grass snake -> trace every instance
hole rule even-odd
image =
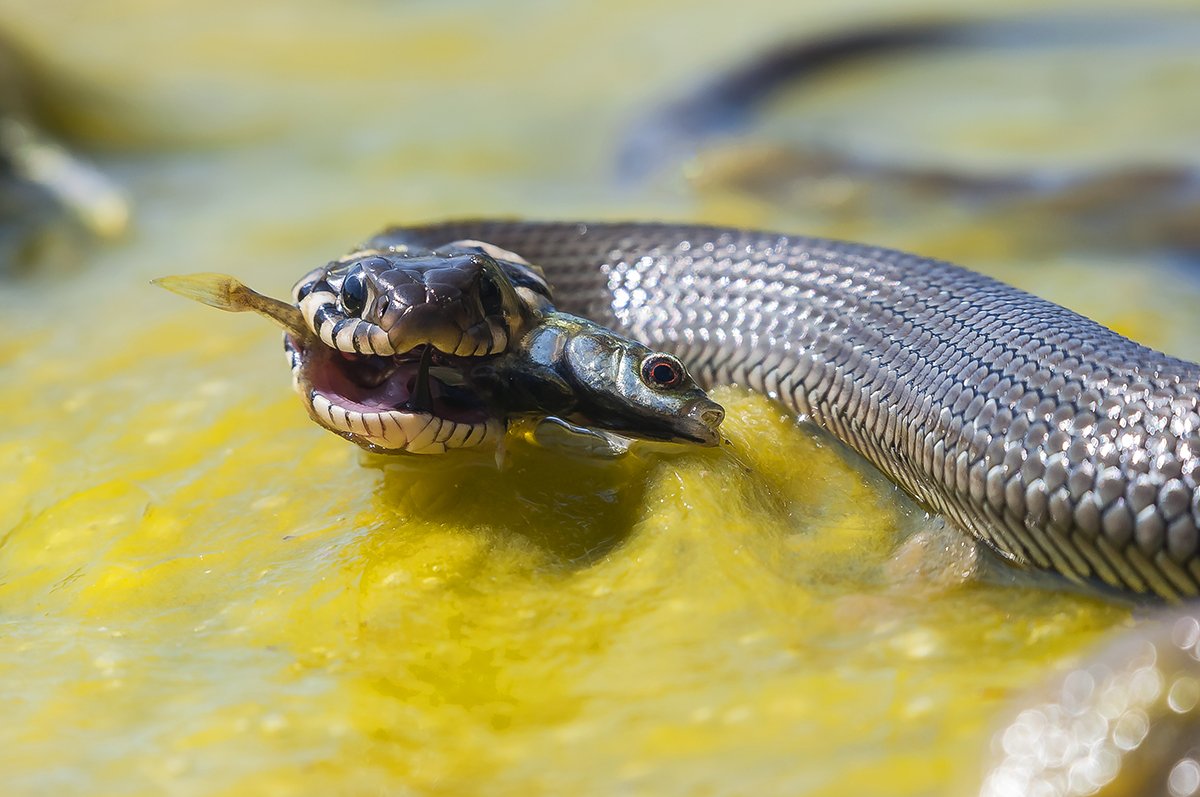
[[[671,224],[470,221],[388,229],[365,244],[369,249],[439,245],[474,238],[517,253],[543,269],[559,308],[594,320],[681,357],[702,385],[733,382],[761,391],[827,430],[872,462],[908,493],[1016,564],[1048,570],[1099,587],[1178,600],[1200,593],[1200,557],[1197,552],[1200,511],[1200,366],[1147,348],[1061,306],[949,263],[873,246],[729,228]]]

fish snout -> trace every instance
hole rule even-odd
[[[688,422],[685,436],[690,440],[699,444],[709,446],[717,445],[720,439],[719,432],[719,427],[725,416],[725,411],[720,405],[708,398],[701,398],[693,401],[684,408],[684,416]]]

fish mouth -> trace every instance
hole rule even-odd
[[[292,370],[293,384],[315,423],[369,450],[384,453],[441,454],[450,449],[471,448],[500,440],[506,427],[502,419],[492,412],[480,397],[457,378],[459,362],[429,346],[421,346],[402,354],[387,356],[344,352],[327,346],[315,338],[301,339],[290,333],[284,336],[285,349]]]
[[[614,423],[611,417],[597,418],[584,413],[570,415],[567,419],[581,426],[607,430],[620,435],[673,444],[691,444],[706,447],[718,446],[722,439],[719,428],[725,416],[725,412],[721,405],[707,398],[701,398],[688,402],[669,417],[650,418],[643,415],[641,424],[634,428],[628,422]]]
[[[719,427],[725,417],[725,411],[720,405],[706,398],[693,402],[686,410],[677,429],[678,438],[683,441],[709,447],[718,445],[721,439]]]

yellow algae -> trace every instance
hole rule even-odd
[[[330,5],[313,17],[296,17],[285,4],[183,3],[173,10],[71,1],[46,10],[5,3],[13,31],[51,66],[95,79],[108,91],[63,97],[59,122],[100,142],[155,145],[99,158],[128,188],[138,213],[131,239],[95,252],[73,279],[5,286],[0,303],[9,333],[0,342],[0,619],[1,791],[6,794],[361,795],[965,794],[972,790],[993,718],[1020,690],[1080,657],[1094,639],[1127,621],[1129,611],[1074,594],[962,578],[963,558],[935,555],[954,539],[859,459],[759,395],[721,388],[729,443],[715,450],[640,446],[614,462],[565,458],[514,439],[500,464],[489,454],[404,459],[369,456],[311,424],[289,387],[278,332],[260,319],[230,316],[175,298],[147,283],[160,274],[222,270],[279,297],[294,280],[388,223],[473,214],[688,218],[868,238],[973,264],[1178,353],[1195,357],[1197,287],[1178,279],[1164,296],[1135,252],[1095,259],[1062,253],[1026,259],[1021,230],[916,208],[875,227],[854,215],[797,214],[731,193],[706,193],[702,200],[655,189],[634,196],[610,188],[612,142],[634,104],[790,31],[855,22],[812,4],[750,3],[733,27],[721,10],[673,0],[635,4],[411,6]],[[612,41],[655,60],[616,56]]]
[[[961,756],[972,756],[994,706],[1121,614],[1083,599],[971,585],[941,599],[894,590],[884,567],[904,528],[922,516],[835,444],[801,428],[770,401],[731,388],[716,393],[729,410],[728,445],[716,450],[641,450],[615,463],[567,459],[516,442],[500,466],[489,456],[408,459],[367,456],[312,427],[287,389],[284,363],[256,349],[237,356],[272,361],[255,379],[270,399],[237,385],[210,391],[181,419],[170,395],[205,383],[228,366],[181,355],[170,390],[149,387],[134,416],[145,425],[184,423],[174,444],[146,447],[132,428],[110,437],[111,459],[77,486],[28,487],[38,511],[11,526],[0,560],[6,579],[0,594],[13,620],[22,617],[27,644],[0,657],[0,666],[25,681],[13,742],[33,753],[2,763],[15,782],[38,787],[61,765],[47,751],[73,739],[68,771],[106,791],[122,784],[204,793],[353,794],[376,791],[529,793],[698,792],[712,785],[836,794],[851,784],[890,783],[897,794],[941,784]],[[243,332],[217,325],[206,348],[221,353]],[[58,468],[81,468],[73,451],[50,449]],[[4,396],[6,412],[26,399],[20,386]],[[210,317],[195,311],[190,322],[203,328]],[[78,378],[97,378],[84,358]],[[123,445],[139,456],[116,459]]]

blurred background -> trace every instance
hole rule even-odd
[[[219,317],[148,287],[149,277],[219,270],[282,297],[295,279],[387,225],[469,215],[704,221],[862,240],[954,260],[1041,294],[1171,354],[1200,359],[1200,22],[1192,3],[898,2],[468,2],[0,2],[5,58],[0,110],[0,308],[12,333],[1,346],[0,502],[0,604],[9,642],[0,656],[6,727],[0,734],[0,778],[14,794],[592,793],[597,794],[956,794],[979,777],[994,712],[1127,617],[1125,610],[1065,594],[960,582],[936,556],[929,579],[896,575],[897,546],[927,520],[873,472],[797,429],[764,400],[729,391],[731,433],[765,473],[805,465],[799,486],[779,486],[704,457],[570,470],[528,453],[504,495],[488,493],[495,467],[363,463],[344,443],[311,427],[288,392],[275,331],[252,319]],[[461,516],[430,497],[467,486],[494,502]],[[488,518],[507,513],[530,518],[517,532]]]

